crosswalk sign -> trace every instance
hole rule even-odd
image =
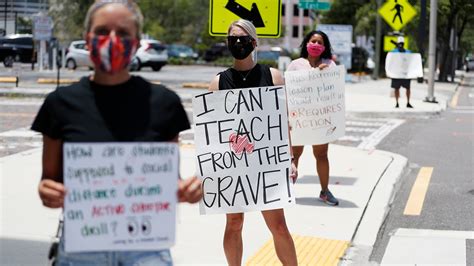
[[[257,36],[265,38],[279,38],[281,31],[281,0],[210,0],[209,29],[210,36],[226,36],[229,25],[234,21],[240,19],[245,19],[251,21],[256,28]]]
[[[396,31],[398,31],[406,25],[410,21],[411,21],[416,14],[417,13],[413,6],[409,2],[405,0],[388,0],[378,11],[379,13],[390,26]]]
[[[396,48],[398,47],[394,44],[397,42],[398,38],[398,36],[384,36],[384,51],[387,52],[388,52]],[[410,39],[408,36],[404,36],[404,48],[407,49],[408,49],[410,41]]]

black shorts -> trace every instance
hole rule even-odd
[[[404,87],[406,89],[410,89],[410,79],[393,79],[392,78],[391,87],[395,89],[399,89],[400,87]]]

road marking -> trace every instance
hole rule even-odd
[[[403,228],[398,228],[395,232],[390,234],[390,238],[380,265],[466,265],[467,256],[466,251],[466,239],[472,239],[473,235],[473,231],[451,231]]]
[[[42,137],[41,133],[36,132],[31,130],[28,128],[18,128],[18,129],[2,132],[0,133],[0,137],[26,137],[31,138],[35,137],[40,138]]]
[[[452,110],[453,113],[466,114],[474,114],[474,109],[456,109]]]
[[[391,119],[388,121],[382,126],[377,130],[367,137],[363,138],[363,141],[356,147],[360,149],[364,149],[368,150],[373,149],[392,131],[403,123],[404,123],[404,120],[398,119]]]
[[[378,130],[377,128],[369,128],[353,127],[347,127],[345,128],[346,132],[366,132],[370,133],[374,132]]]
[[[454,108],[455,107],[457,106],[459,98],[462,88],[463,87],[457,87],[459,88],[454,95],[450,103],[450,106]]]
[[[39,101],[35,100],[31,101],[27,101],[9,100],[2,100],[4,99],[0,100],[0,106],[39,106],[45,101]]]
[[[424,202],[426,194],[433,171],[433,167],[422,167],[420,170],[413,186],[404,211],[404,215],[414,215],[412,216],[420,215]]]
[[[34,113],[0,113],[0,116],[3,117],[33,117],[37,115]]]
[[[349,241],[327,239],[314,237],[292,235],[295,244],[297,255],[299,265],[327,265],[336,266],[340,261],[340,259],[344,254],[350,243]],[[247,260],[246,264],[247,266],[254,265],[281,265],[281,264],[275,252],[273,240],[269,240],[254,255]]]

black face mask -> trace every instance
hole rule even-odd
[[[228,48],[234,58],[240,60],[244,59],[250,55],[250,54],[254,49],[253,43],[254,39],[250,36],[229,36],[227,37],[228,43]]]

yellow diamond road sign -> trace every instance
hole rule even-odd
[[[378,11],[379,13],[392,28],[397,31],[404,27],[416,14],[416,10],[405,0],[388,0]]]
[[[209,27],[210,35],[215,36],[226,36],[229,25],[234,21],[242,18],[253,22],[259,37],[270,38],[277,38],[280,36],[281,28],[281,0],[210,0],[210,16]]]
[[[398,38],[398,36],[384,36],[384,51],[388,52],[396,48],[398,47],[394,44],[397,42]],[[404,48],[407,49],[408,49],[410,40],[409,37],[405,36],[404,39]]]

